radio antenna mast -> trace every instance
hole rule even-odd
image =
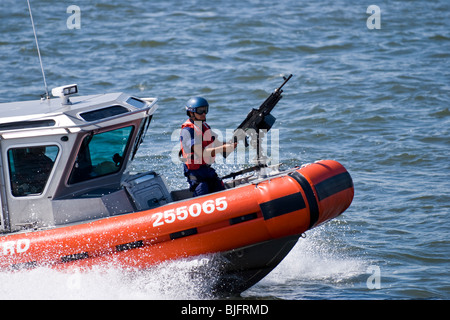
[[[33,18],[30,4],[30,0],[27,0],[30,16],[31,21],[35,39],[36,45],[40,63],[41,71],[42,71],[43,79],[45,87],[45,98],[48,99],[49,99],[49,95],[48,88],[47,84],[44,70],[41,56],[38,41],[36,31]]]

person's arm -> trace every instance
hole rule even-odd
[[[233,152],[237,145],[237,142],[233,142],[235,143],[224,143],[220,146],[216,147],[206,148],[205,151],[213,157],[215,157],[216,154],[221,154],[226,158],[230,154]]]

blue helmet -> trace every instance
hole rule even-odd
[[[189,99],[185,107],[187,112],[196,112],[198,111],[197,108],[205,107],[200,110],[204,112],[197,112],[201,114],[203,113],[207,113],[209,108],[209,104],[208,104],[207,100],[202,97],[194,97]]]

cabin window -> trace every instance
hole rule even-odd
[[[90,122],[99,120],[115,116],[129,112],[130,111],[126,108],[121,106],[116,105],[118,106],[113,106],[100,109],[82,113],[81,112],[80,117],[86,121],[90,121]]]
[[[92,134],[85,137],[82,142],[69,179],[69,184],[72,184],[111,174],[116,173],[121,169],[128,144],[134,127],[130,126],[114,130],[97,134]]]
[[[13,196],[20,197],[34,195],[39,195],[43,193],[56,159],[60,149],[56,146],[33,146],[31,147],[13,148],[8,150],[8,158],[11,188]]]
[[[20,121],[9,123],[0,124],[0,130],[15,130],[26,129],[35,128],[50,127],[55,126],[56,122],[52,119],[48,119],[46,120],[36,120]]]
[[[146,103],[143,101],[139,99],[132,97],[130,97],[126,102],[131,105],[137,108],[142,108],[146,106]]]

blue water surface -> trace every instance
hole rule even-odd
[[[336,159],[347,168],[354,180],[355,198],[351,207],[340,218],[307,233],[281,265],[260,283],[242,294],[243,298],[297,299],[450,299],[449,257],[450,169],[450,114],[449,107],[450,77],[450,1],[384,1],[364,4],[359,1],[233,0],[208,1],[204,0],[160,1],[77,0],[72,3],[46,0],[31,0],[47,82],[50,88],[76,82],[82,95],[122,91],[141,97],[159,97],[159,106],[146,140],[132,167],[135,171],[154,170],[164,174],[172,188],[186,187],[181,167],[171,161],[170,150],[178,144],[171,134],[185,120],[184,103],[192,96],[202,95],[210,102],[209,125],[218,130],[234,129],[252,108],[257,107],[282,80],[282,75],[295,74],[284,89],[284,97],[273,112],[277,120],[273,128],[279,130],[279,154],[285,168],[324,159]],[[2,0],[0,4],[0,102],[37,99],[45,92],[26,1]],[[365,12],[371,3],[380,7],[380,29],[369,29],[366,22],[372,14]],[[66,9],[73,4],[80,8],[80,29],[66,25],[73,12]],[[226,174],[241,165],[220,164],[215,167],[220,174]],[[1,294],[7,299],[18,281]],[[136,289],[146,297],[147,286]],[[96,296],[104,298],[104,290]]]

